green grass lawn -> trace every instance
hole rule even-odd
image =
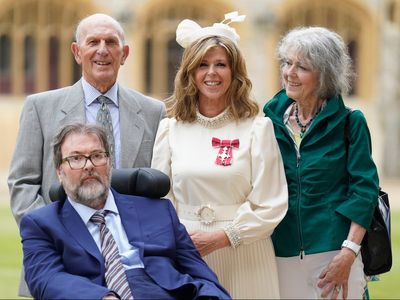
[[[0,203],[0,270],[0,299],[13,299],[17,298],[18,284],[20,276],[20,272],[22,263],[22,252],[19,234],[16,223],[11,213],[8,203]]]
[[[391,271],[385,274],[380,275],[380,281],[372,282],[369,283],[369,291],[371,299],[400,299],[400,211],[395,211],[397,212],[392,212],[391,219],[391,229],[392,245],[393,265]]]
[[[0,248],[0,299],[15,299],[17,294],[21,265],[21,260],[22,254],[20,240],[16,224],[11,214],[8,204],[0,204],[0,239],[1,243]],[[400,299],[400,211],[392,213],[392,235],[393,265],[392,270],[388,273],[380,276],[380,281],[369,283],[370,299]]]

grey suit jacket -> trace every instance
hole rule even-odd
[[[57,180],[55,169],[53,164],[52,143],[55,134],[61,126],[76,121],[85,122],[84,96],[81,82],[79,81],[72,86],[33,95],[27,97],[20,119],[20,126],[15,150],[11,164],[8,182],[11,198],[11,208],[18,225],[21,217],[27,212],[50,203],[48,192],[51,184]],[[165,117],[165,106],[162,102],[143,95],[135,91],[119,86],[118,92],[121,133],[121,168],[136,167],[149,167],[151,162],[153,145],[160,120]]]

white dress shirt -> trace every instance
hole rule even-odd
[[[115,203],[114,196],[110,190],[104,208],[99,212],[108,211],[105,217],[107,227],[111,232],[117,244],[121,258],[122,263],[125,269],[144,268],[144,265],[139,256],[139,250],[129,243],[126,233],[122,224],[118,209]],[[82,219],[89,231],[101,252],[100,235],[100,227],[89,220],[96,211],[96,210],[87,206],[74,201],[68,197],[68,200]]]

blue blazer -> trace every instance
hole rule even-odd
[[[20,225],[20,233],[22,238],[24,259],[25,279],[34,298],[39,299],[81,299],[85,298],[100,299],[110,291],[105,284],[105,267],[103,257],[82,219],[68,201],[55,202],[31,212],[24,216]],[[129,242],[139,249],[140,257],[144,264],[144,270],[158,285],[167,290],[173,290],[188,284],[193,284],[197,289],[196,298],[200,296],[208,296],[223,299],[230,299],[229,295],[219,283],[216,276],[202,259],[193,244],[185,228],[179,221],[173,206],[169,200],[160,200],[120,194],[112,190]]]

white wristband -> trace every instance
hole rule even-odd
[[[357,244],[356,243],[349,240],[344,240],[341,247],[343,248],[343,247],[347,248],[351,250],[355,253],[356,257],[359,253],[361,248],[361,245]]]

